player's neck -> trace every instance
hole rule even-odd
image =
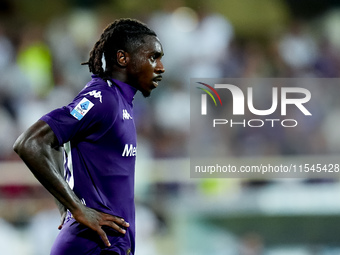
[[[128,81],[128,80],[124,72],[113,72],[111,76],[111,78],[121,81],[125,83],[129,82]]]

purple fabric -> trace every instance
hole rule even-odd
[[[131,249],[131,254],[134,254],[135,220],[134,191],[134,175],[136,152],[137,146],[135,124],[134,126],[132,103],[136,89],[120,81],[112,80],[109,84],[97,76],[93,75],[91,80],[69,105],[55,110],[45,115],[41,119],[51,127],[58,139],[60,146],[67,143],[70,150],[65,152],[65,177],[76,194],[87,206],[106,213],[122,217],[131,224],[126,234],[117,236],[112,230],[106,230],[110,236],[112,245],[125,246],[121,249]],[[51,254],[99,254],[102,242],[97,234],[75,222],[72,218],[64,227],[57,239]],[[82,249],[82,253],[73,253],[77,248]],[[85,239],[80,233],[87,232]]]

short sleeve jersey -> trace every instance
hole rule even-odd
[[[136,132],[133,116],[133,98],[136,92],[136,88],[117,80],[108,80],[107,82],[93,74],[92,79],[70,104],[44,115],[41,119],[49,125],[55,134],[59,142],[65,149],[65,177],[75,193],[87,206],[112,215],[122,217],[131,224],[128,230],[132,239],[130,245],[134,246],[135,224],[134,187],[135,160],[137,151]]]

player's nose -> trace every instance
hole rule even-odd
[[[155,69],[155,71],[157,74],[161,74],[165,72],[165,69],[163,64],[162,61],[159,60],[157,63],[157,65]]]

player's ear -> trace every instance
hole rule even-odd
[[[118,50],[117,53],[117,61],[118,65],[122,67],[126,67],[127,63],[128,65],[129,59],[129,54],[126,52],[122,50]]]

